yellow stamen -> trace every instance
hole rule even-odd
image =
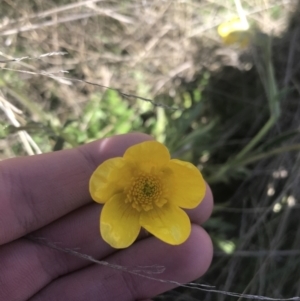
[[[153,203],[157,204],[160,207],[167,202],[159,199],[162,195],[163,188],[162,184],[160,180],[157,176],[149,174],[144,173],[139,175],[134,178],[130,187],[127,193],[126,203],[130,202],[132,205],[132,207],[139,211],[143,210],[148,211],[153,209]]]

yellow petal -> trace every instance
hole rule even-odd
[[[206,185],[204,180],[200,172],[193,164],[183,161],[172,159],[167,166],[171,169],[173,173],[169,177],[164,180],[166,181],[165,185],[168,189],[169,196],[168,200],[174,204],[180,207],[189,209],[194,208],[200,204],[203,199],[205,195],[206,189]]]
[[[163,165],[167,163],[170,159],[170,155],[168,149],[162,144],[156,141],[147,141],[142,143],[134,145],[127,149],[124,155],[124,159],[136,162],[138,164],[140,163],[145,164],[149,163],[152,165]]]
[[[104,203],[106,200],[101,193],[101,190],[107,185],[110,174],[111,175],[112,171],[119,167],[123,165],[123,163],[124,159],[119,157],[115,158],[109,159],[105,161],[100,165],[97,168],[93,173],[90,179],[89,184],[89,190],[93,199],[97,202],[102,203]]]
[[[246,23],[241,20],[242,19],[236,18],[234,18],[230,20],[230,21],[222,23],[219,25],[217,30],[219,35],[223,38],[228,36],[230,33],[238,31],[247,31],[249,28],[249,24]]]
[[[110,245],[115,248],[125,248],[131,245],[136,239],[138,235],[140,230],[139,219],[139,212],[132,208],[131,204],[125,204],[125,196],[122,194],[118,194],[113,196],[109,201],[105,203],[101,213],[100,220],[100,230],[103,240],[107,242]]]
[[[236,31],[230,33],[225,37],[223,38],[223,42],[227,45],[238,44],[239,46],[244,48],[249,45],[250,41],[250,37],[249,32],[245,31]]]
[[[172,245],[177,245],[182,243],[189,237],[191,230],[191,226],[189,218],[187,214],[183,210],[176,206],[169,203],[160,208],[156,207],[152,210],[145,212],[144,210],[141,214],[140,221],[141,226],[145,228],[149,232],[155,236],[163,241]]]
[[[90,192],[92,197],[96,202],[100,203],[104,203],[108,200],[114,195],[118,193],[123,192],[129,184],[133,175],[134,175],[135,166],[127,162],[122,158],[112,158],[102,163],[95,171],[92,175],[90,181]]]

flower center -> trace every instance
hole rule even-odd
[[[153,209],[153,203],[160,207],[167,202],[161,199],[163,188],[163,186],[159,178],[156,176],[148,174],[140,174],[134,178],[130,187],[128,191],[127,196],[126,203],[130,202],[132,205],[132,207],[139,211],[143,210],[148,211]]]

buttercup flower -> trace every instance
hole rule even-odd
[[[190,163],[171,158],[168,149],[160,143],[155,141],[148,141],[133,146],[127,149],[123,157],[109,159],[101,164],[94,172],[91,177],[89,187],[92,198],[99,203],[104,204],[100,218],[100,231],[103,239],[114,248],[124,248],[130,246],[136,239],[142,227],[155,236],[165,242],[174,245],[181,244],[190,236],[191,224],[188,216],[182,208],[191,209],[199,205],[205,194],[206,186],[201,174],[197,168]]]
[[[241,47],[244,48],[249,45],[250,41],[250,34],[249,27],[248,23],[242,22],[241,18],[235,18],[231,20],[223,23],[218,26],[218,33],[221,38],[226,45],[237,44]]]

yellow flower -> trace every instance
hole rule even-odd
[[[243,48],[249,45],[250,41],[250,35],[249,26],[246,22],[242,22],[240,18],[235,18],[231,20],[223,23],[218,26],[218,33],[221,38],[226,45],[237,44],[241,46]]]
[[[183,243],[190,236],[191,224],[188,216],[182,208],[192,209],[199,205],[205,194],[206,185],[199,170],[190,163],[170,158],[169,150],[161,143],[154,141],[148,141],[133,146],[127,149],[123,157],[109,159],[100,165],[91,176],[89,189],[92,197],[96,202],[104,204],[100,218],[100,231],[103,239],[114,248],[124,248],[130,246],[136,239],[142,227],[158,238],[169,244],[176,245]]]

